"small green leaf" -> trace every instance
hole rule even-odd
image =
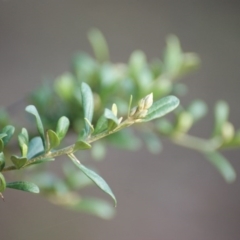
[[[90,129],[90,133],[91,135],[94,131],[94,128],[92,124],[91,124],[87,118],[84,118],[85,122],[86,125],[87,123]]]
[[[199,120],[206,115],[207,111],[207,107],[206,103],[200,100],[196,100],[192,102],[189,106],[187,110],[193,117],[194,121],[198,121]]]
[[[146,116],[142,119],[140,120],[143,122],[147,122],[157,118],[159,118],[174,110],[179,104],[179,100],[177,97],[173,96],[167,96],[153,103],[151,107],[149,108]]]
[[[26,140],[26,144],[27,143],[29,142],[29,138],[27,129],[24,128],[23,127],[21,132],[24,136]]]
[[[6,187],[9,188],[15,189],[28,192],[35,193],[39,193],[40,191],[38,187],[38,186],[33,183],[21,181],[16,181],[18,182],[11,182],[6,184]]]
[[[193,117],[190,113],[185,111],[182,111],[178,114],[177,119],[177,123],[176,123],[174,131],[178,132],[185,133],[192,127],[193,123]]]
[[[5,166],[5,157],[3,152],[0,152],[0,173]]]
[[[6,136],[8,135],[5,133],[1,133],[0,135],[0,139],[1,139]]]
[[[35,137],[30,140],[29,145],[27,157],[29,159],[31,159],[44,152],[44,149],[42,139],[39,137]]]
[[[46,144],[45,143],[45,138],[44,129],[41,119],[37,110],[35,106],[34,105],[30,105],[28,106],[27,106],[25,110],[30,113],[34,115],[36,119],[37,127],[38,130],[42,139],[43,144],[44,148]]]
[[[106,117],[103,115],[98,119],[94,132],[95,135],[100,133],[106,130],[108,125],[108,121]]]
[[[27,162],[27,158],[23,157],[20,157],[13,155],[11,156],[11,160],[15,166],[19,169],[24,166]]]
[[[68,206],[67,207],[76,211],[86,212],[86,213],[94,215],[104,219],[110,219],[114,216],[115,212],[115,209],[107,202],[100,199],[88,198],[81,198],[81,200],[75,204],[71,204]]]
[[[60,140],[61,141],[65,136],[68,130],[70,123],[69,119],[67,117],[63,116],[59,119],[57,126],[56,133],[58,137]]]
[[[84,150],[92,148],[90,147],[92,146],[88,143],[84,141],[80,140],[76,142],[74,146],[74,151],[73,149],[74,152],[80,150]]]
[[[98,70],[98,65],[96,61],[90,55],[80,52],[82,53],[78,54],[74,57],[72,67],[74,74],[77,78],[77,80],[88,79],[92,79],[96,71],[97,68]]]
[[[179,73],[181,66],[182,68],[183,56],[181,48],[180,43],[177,37],[173,35],[172,35],[167,38],[167,47],[165,51],[164,60],[164,70],[170,75],[175,77]]]
[[[227,121],[229,113],[229,108],[228,104],[224,101],[218,101],[215,107],[215,126],[213,135],[215,136],[221,134],[221,131],[224,124]]]
[[[6,182],[4,176],[3,177],[2,173],[0,173],[0,193],[2,193],[6,188]]]
[[[226,182],[231,183],[236,179],[236,173],[234,169],[228,160],[222,155],[218,152],[205,152],[205,155],[210,162],[214,165],[223,177],[224,178]]]
[[[115,197],[112,191],[109,186],[103,178],[93,171],[87,168],[78,161],[73,155],[69,155],[69,156],[76,166],[88,177],[103,191],[109,195],[114,201],[116,207],[117,202]]]
[[[54,89],[59,96],[61,98],[65,101],[70,101],[68,100],[72,99],[73,93],[75,89],[75,80],[72,74],[67,72],[57,78],[54,83]]]
[[[145,68],[147,64],[146,57],[145,53],[141,51],[137,50],[139,51],[134,51],[131,55],[129,61],[129,70],[131,75],[137,80],[138,80],[139,76],[144,68]]]
[[[234,127],[233,124],[227,121],[222,125],[221,132],[222,139],[224,142],[224,144],[227,143],[231,142],[233,140],[235,133]]]
[[[107,120],[108,118],[108,130],[110,131],[117,127],[118,123],[118,119],[111,110],[107,109],[106,108],[104,112],[104,116]]]
[[[5,135],[7,136],[3,137],[2,138],[4,145],[8,145],[7,144],[10,140],[14,133],[15,129],[13,126],[9,125],[5,126],[0,132],[0,134],[7,134]]]
[[[48,130],[47,133],[47,138],[49,142],[49,147],[48,151],[52,149],[57,147],[60,143],[60,141],[57,134],[52,130]]]
[[[182,56],[183,59],[182,60],[181,69],[180,67],[179,74],[180,76],[184,75],[195,70],[199,67],[200,63],[201,62],[199,56],[194,53],[184,53]]]
[[[109,59],[109,52],[108,48],[107,43],[102,33],[97,29],[92,29],[88,34],[88,38],[90,42],[94,52],[95,56],[98,61],[102,63],[108,61]]]
[[[93,97],[91,89],[87,84],[83,82],[81,85],[81,88],[82,104],[84,114],[84,118],[86,118],[91,124],[92,120],[94,107]],[[85,120],[85,130],[87,137],[90,134],[91,130],[89,125]]]
[[[18,139],[19,145],[21,149],[22,157],[26,157],[27,156],[28,148],[28,139],[27,139],[25,134],[21,133],[18,135]]]

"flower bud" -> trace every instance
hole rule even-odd
[[[129,116],[132,117],[134,116],[138,108],[139,107],[135,107],[131,109],[130,114]]]
[[[144,109],[146,109],[146,110],[150,108],[152,106],[153,102],[153,93],[150,93],[150,94],[146,96],[143,100],[144,100]]]
[[[144,109],[145,102],[144,98],[142,99],[138,102],[138,110],[140,111]]]
[[[229,122],[225,122],[221,130],[221,133],[223,138],[225,142],[227,142],[231,141],[234,136],[234,126]]]
[[[114,103],[112,106],[112,111],[115,116],[117,116],[118,108],[117,110],[117,105]]]

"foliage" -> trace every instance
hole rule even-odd
[[[162,150],[161,138],[167,138],[175,144],[200,152],[219,172],[227,182],[233,182],[237,176],[230,163],[219,151],[235,147],[240,148],[240,131],[235,131],[233,126],[228,120],[229,108],[226,102],[220,101],[216,104],[214,126],[211,136],[207,139],[192,136],[189,132],[195,124],[207,114],[207,106],[204,101],[196,99],[187,107],[181,105],[175,110],[181,97],[187,93],[186,85],[178,82],[182,77],[198,68],[200,61],[196,54],[183,52],[176,36],[168,36],[167,45],[162,60],[158,59],[148,62],[145,54],[141,51],[134,51],[131,55],[127,64],[110,62],[108,46],[104,37],[99,30],[93,29],[88,36],[94,52],[95,58],[85,53],[76,54],[71,65],[71,70],[54,79],[53,86],[49,83],[43,85],[30,95],[29,102],[35,104],[27,107],[26,111],[32,114],[36,119],[38,135],[29,140],[28,131],[23,128],[18,135],[18,140],[22,156],[11,155],[13,166],[5,167],[5,147],[13,134],[15,128],[9,125],[3,128],[0,135],[0,168],[1,172],[25,168],[37,163],[45,163],[53,160],[60,155],[67,155],[72,161],[74,166],[63,165],[64,178],[61,179],[51,173],[44,170],[33,174],[30,178],[37,182],[43,194],[52,202],[74,210],[86,211],[104,218],[109,218],[113,213],[113,209],[104,200],[80,197],[77,191],[93,182],[116,202],[116,198],[107,184],[99,175],[86,167],[77,158],[75,152],[79,150],[91,149],[92,157],[98,160],[104,157],[108,144],[126,150],[137,150],[143,142],[152,154],[157,154]],[[37,187],[29,183],[18,182],[5,184],[4,175],[0,173],[0,193],[7,187],[36,191]],[[69,129],[78,134],[75,143],[63,148],[59,148]],[[1,114],[0,122],[5,126],[7,121],[7,114]],[[136,124],[135,131],[127,127],[139,122],[143,122],[140,128]],[[171,119],[162,117],[174,109],[174,114]],[[160,100],[152,102],[153,97]],[[92,148],[91,143],[97,141]],[[52,106],[46,109],[46,105]],[[136,102],[137,98],[142,100]],[[132,104],[137,106],[132,108]],[[80,158],[84,158],[83,153]]]
[[[49,162],[62,155],[67,155],[81,172],[114,200],[115,206],[117,202],[115,197],[109,186],[104,179],[95,172],[82,164],[76,157],[75,152],[82,150],[90,149],[93,142],[119,131],[136,123],[149,121],[164,115],[176,108],[180,102],[175,96],[169,96],[154,102],[152,93],[140,100],[138,104],[130,113],[126,118],[121,117],[117,118],[117,105],[113,104],[112,110],[106,108],[103,114],[98,120],[96,126],[92,125],[92,118],[94,110],[93,97],[91,89],[86,83],[82,82],[80,86],[79,93],[81,99],[84,124],[83,128],[75,143],[63,148],[59,147],[69,128],[70,123],[67,117],[63,116],[58,120],[56,130],[49,129],[45,131],[41,118],[35,106],[31,105],[26,107],[26,111],[35,117],[39,137],[38,135],[30,139],[27,129],[23,128],[18,135],[18,141],[21,154],[17,155],[10,154],[11,166],[5,166],[5,158],[6,152],[5,147],[10,140],[14,133],[15,127],[8,125],[2,129],[0,136],[1,136],[0,181],[0,194],[2,195],[6,188],[11,188],[34,193],[39,193],[39,187],[33,183],[22,181],[12,182],[6,183],[3,173],[9,171],[27,168],[33,165]],[[80,199],[74,197],[67,205],[76,205],[76,208],[81,209],[82,203],[85,205],[87,204]],[[108,215],[102,213],[95,210],[95,214],[99,214],[103,217],[108,217]],[[61,199],[66,200],[65,194]],[[97,203],[95,199],[95,203],[99,205],[101,202]],[[91,210],[88,205],[87,209]]]

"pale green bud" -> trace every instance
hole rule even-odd
[[[142,99],[138,102],[138,110],[140,111],[144,109],[145,102],[144,98]]]
[[[112,106],[112,111],[115,116],[117,116],[118,108],[117,110],[117,105],[114,103]]]
[[[229,122],[225,122],[221,130],[222,136],[225,142],[227,142],[231,141],[234,136],[234,126]]]
[[[144,109],[147,110],[148,109],[152,106],[153,102],[153,93],[150,93],[150,94],[146,96],[143,100],[144,100]]]
[[[130,114],[129,116],[132,117],[134,116],[138,108],[139,107],[135,107],[131,109]]]

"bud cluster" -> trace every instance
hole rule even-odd
[[[137,106],[133,108],[132,109],[130,113],[129,117],[133,119],[139,119],[143,118],[147,115],[148,109],[152,106],[153,102],[153,95],[152,93],[148,95],[139,101],[138,106]]]

